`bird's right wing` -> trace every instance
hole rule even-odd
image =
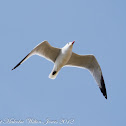
[[[55,62],[56,59],[59,54],[61,49],[53,47],[47,42],[49,41],[46,41],[42,42],[33,49],[33,52],[37,55],[41,56],[53,62]]]
[[[60,52],[60,49],[58,48],[53,47],[47,42],[49,41],[44,41],[42,42],[33,49],[28,55],[15,66],[12,70],[13,70],[25,61],[31,56],[34,55],[38,55],[43,57],[53,62],[55,62],[56,59]]]
[[[106,89],[102,73],[100,66],[97,61],[95,57],[96,56],[90,55],[79,55],[75,53],[72,53],[72,55],[70,59],[66,65],[67,66],[74,66],[88,69],[91,73],[96,81],[101,91],[107,100],[107,96]]]

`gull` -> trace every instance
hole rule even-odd
[[[67,43],[63,48],[56,48],[51,46],[48,42],[49,41],[43,41],[34,48],[28,55],[15,66],[12,70],[13,70],[20,65],[30,57],[33,55],[38,55],[45,58],[50,61],[54,63],[54,66],[50,74],[49,73],[49,78],[51,79],[55,79],[58,74],[58,73],[62,67],[67,66],[83,68],[89,70],[89,71],[92,75],[96,81],[102,93],[107,100],[107,96],[105,84],[102,73],[100,66],[97,61],[94,55],[79,55],[73,52],[72,51],[73,45],[75,42],[75,41]]]

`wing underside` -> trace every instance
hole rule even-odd
[[[23,63],[25,61],[31,56],[34,55],[38,55],[43,57],[53,62],[55,62],[56,59],[60,52],[60,49],[58,48],[53,47],[47,42],[49,41],[44,41],[42,42],[38,45],[24,58],[11,70],[13,70]]]
[[[67,66],[74,66],[88,69],[96,81],[101,91],[107,100],[107,96],[105,84],[102,73],[100,66],[97,61],[95,57],[96,56],[90,55],[79,55],[75,53],[72,53],[72,55],[70,59],[66,65]]]

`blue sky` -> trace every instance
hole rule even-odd
[[[45,121],[47,118],[51,120],[74,119],[72,126],[96,125],[99,126],[111,126],[126,125],[126,108],[125,110],[126,102],[126,95],[125,91],[126,87],[125,80],[125,67],[126,62],[125,58],[126,24],[126,0],[61,0],[26,0],[28,1],[22,0],[18,1],[14,0],[0,0],[0,53],[1,57],[0,66],[0,73],[1,77],[0,82],[0,120],[4,121],[8,119],[25,120],[24,124],[5,124],[10,126],[14,125],[23,126],[32,125],[27,123],[25,119],[30,118]],[[96,57],[102,69],[107,91],[108,99],[106,100],[101,93],[96,83],[93,78],[87,70],[72,68],[63,68],[55,80],[48,79],[48,76],[53,67],[52,63],[38,56],[34,56],[29,59],[19,67],[13,71],[10,70],[21,60],[38,44],[43,40],[47,40],[53,46],[61,48],[68,42],[75,40],[73,51],[79,54],[94,54]],[[57,126],[60,124],[46,124],[49,126]],[[34,125],[40,126],[43,124],[31,124]],[[69,124],[61,124],[65,126]],[[1,122],[0,125],[4,125]]]

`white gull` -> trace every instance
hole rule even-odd
[[[75,41],[67,43],[64,47],[60,49],[61,48],[56,48],[51,46],[48,42],[49,41],[43,41],[38,45],[22,60],[11,70],[13,70],[25,61],[30,57],[33,55],[38,55],[43,57],[53,62],[54,64],[54,66],[51,73],[50,72],[49,78],[54,79],[55,79],[58,73],[62,67],[66,66],[70,66],[84,68],[88,69],[93,76],[97,83],[101,91],[107,100],[107,96],[106,89],[102,73],[101,69],[94,55],[79,55],[73,52],[72,51],[73,45]]]

